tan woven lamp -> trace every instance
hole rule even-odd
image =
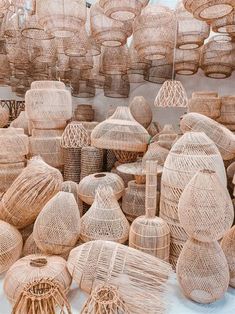
[[[104,95],[105,97],[116,98],[127,98],[129,97],[130,87],[129,78],[126,74],[125,76],[119,75],[105,75],[104,88]]]
[[[94,121],[94,114],[95,112],[91,105],[87,104],[78,104],[74,112],[74,116],[75,120],[80,121]]]
[[[91,146],[87,146],[82,148],[81,153],[81,170],[80,179],[82,179],[87,176],[96,173],[102,172],[103,168],[104,158],[104,151],[101,149]]]
[[[224,34],[228,34],[233,37],[235,36],[235,14],[233,10],[230,14],[218,19],[212,21],[212,29],[215,33],[216,32]]]
[[[72,181],[65,181],[62,183],[61,190],[61,191],[66,192],[72,193],[75,199],[78,206],[78,208],[80,212],[80,217],[81,217],[83,213],[82,210],[82,203],[79,197],[78,192],[78,184],[76,182]]]
[[[183,49],[176,49],[175,58],[175,70],[176,74],[181,75],[192,75],[198,72],[199,67],[200,51],[197,49],[185,50],[187,49],[181,50]]]
[[[54,38],[54,36],[50,33],[45,31],[43,27],[40,24],[38,20],[38,16],[35,14],[33,15],[27,15],[23,25],[21,33],[23,37],[24,37],[35,40],[49,40]]]
[[[148,81],[157,84],[162,84],[167,80],[171,79],[172,77],[173,66],[171,60],[167,60],[167,57],[166,59],[154,60],[152,61],[150,66],[145,70],[144,77],[145,81]]]
[[[130,101],[129,107],[132,115],[138,123],[139,123],[147,129],[151,122],[152,122],[152,118],[153,116],[151,108],[149,104],[143,96],[135,96],[131,102]]]
[[[231,229],[226,232],[222,240],[221,245],[222,248],[227,260],[229,268],[230,274],[230,281],[229,283],[231,287],[235,288],[235,274],[234,270],[235,266],[235,249],[234,251],[235,243],[235,227],[234,225]]]
[[[221,97],[221,108],[220,117],[216,120],[219,122],[223,124],[228,128],[231,130],[234,130],[235,120],[235,96],[231,95],[229,96],[225,96]]]
[[[100,62],[100,72],[106,75],[123,75],[127,73],[127,71],[129,64],[129,52],[127,46],[121,46],[119,47],[103,47]]]
[[[64,38],[63,42],[64,46],[64,53],[69,56],[80,57],[85,56],[87,53],[89,46],[89,38],[87,33],[85,27],[80,27],[79,31],[73,36],[71,37]]]

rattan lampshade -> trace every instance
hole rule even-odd
[[[85,0],[70,0],[72,1],[60,0],[53,1],[47,0],[41,0],[37,2],[37,13],[39,20],[40,24],[56,37],[71,37],[77,32],[81,25],[84,25],[86,20],[86,4]]]
[[[127,70],[129,65],[129,61],[128,48],[125,46],[122,46],[118,47],[105,47],[102,49],[102,53],[100,61],[100,72],[106,75],[122,75],[127,73]]]
[[[235,272],[234,274],[235,266],[235,249],[234,251],[235,245],[235,226],[234,226],[229,230],[227,231],[222,240],[221,245],[222,248],[227,260],[229,268],[230,274],[230,283],[229,281],[230,286],[234,288],[235,286]]]
[[[148,5],[135,20],[133,26],[134,31],[133,36],[135,47],[137,49],[139,56],[149,60],[164,59],[171,51],[174,47],[176,27],[177,23],[176,21],[176,17],[173,11],[167,7],[162,6],[158,5]]]
[[[230,13],[230,14],[218,19],[212,21],[212,30],[215,32],[223,33],[228,34],[233,37],[235,36],[235,15],[234,11]]]
[[[147,129],[150,124],[152,121],[152,113],[151,108],[149,104],[143,96],[135,96],[129,105],[130,110],[132,115],[138,123],[139,123]]]
[[[87,146],[82,148],[81,153],[81,170],[80,179],[82,179],[87,176],[96,173],[102,172],[103,168],[104,158],[104,151],[101,149],[91,146]]]
[[[105,97],[116,98],[127,98],[129,97],[130,89],[129,77],[126,75],[125,74],[125,78],[121,75],[105,75],[104,88],[104,95]]]
[[[215,1],[205,0],[196,1],[190,0],[183,0],[184,5],[186,9],[187,10],[193,14],[195,18],[202,20],[208,20],[210,21],[225,16],[234,10],[235,2],[234,0],[213,0]]]
[[[92,105],[86,104],[78,104],[75,110],[74,114],[74,118],[78,121],[93,121],[94,119],[95,110],[92,107]]]
[[[144,73],[144,77],[145,81],[147,81],[158,84],[162,84],[167,80],[172,79],[173,67],[172,62],[167,60],[168,59],[162,59],[158,60],[153,60],[150,65],[145,71]]]
[[[220,117],[216,120],[219,122],[225,125],[230,129],[230,125],[235,125],[235,96],[231,95],[232,96],[225,96],[221,97],[221,108]]]
[[[32,14],[34,15],[27,15],[26,19],[25,19],[23,27],[21,32],[23,37],[24,37],[35,40],[49,40],[53,38],[54,38],[54,36],[48,32],[46,32],[42,26],[40,24],[38,20],[38,18],[36,14]]]
[[[175,70],[176,74],[181,75],[192,75],[198,72],[199,67],[200,51],[197,49],[185,50],[180,49],[176,49],[175,56],[175,61],[174,59],[175,66]]]
[[[80,57],[85,56],[87,53],[89,46],[89,38],[87,33],[85,29],[85,27],[80,27],[80,28],[76,34],[74,36],[70,37],[64,38],[64,53],[69,56]]]

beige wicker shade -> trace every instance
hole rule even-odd
[[[171,269],[170,265],[152,256],[114,242],[108,241],[103,241],[99,240],[86,243],[72,250],[68,260],[68,268],[78,286],[84,291],[88,293],[100,284],[108,283],[117,287],[119,291],[120,296],[133,313],[140,314],[145,312],[151,314],[164,311],[164,292],[167,288],[167,280],[171,275]]]
[[[133,36],[135,47],[137,49],[139,56],[148,60],[164,59],[171,51],[174,47],[176,27],[177,23],[176,18],[174,11],[166,7],[158,5],[148,5],[135,20],[133,26],[134,31]]]
[[[124,243],[128,240],[129,234],[129,224],[119,205],[115,195],[111,187],[109,186],[104,186],[100,185],[96,190],[95,198],[93,203],[90,208],[81,219],[81,232],[80,239],[84,242],[95,240],[107,240],[116,242],[120,243]]]
[[[178,23],[177,42],[177,46],[179,49],[183,49],[190,50],[195,49],[203,45],[205,39],[209,37],[210,27],[205,21],[201,21],[193,17],[193,15],[187,11],[184,7],[183,2],[186,2],[182,0],[179,0],[178,3],[177,7],[176,12]]]
[[[43,27],[39,23],[37,15],[33,14],[35,15],[27,15],[21,32],[22,36],[30,39],[39,40],[49,40],[53,38],[54,38],[54,36],[48,32],[45,31]]]
[[[23,257],[28,255],[35,254],[42,254],[42,252],[37,246],[33,238],[33,235],[32,232],[26,240],[24,244],[23,251],[22,250],[22,255]]]
[[[96,173],[102,172],[103,168],[104,158],[104,154],[103,150],[92,146],[87,146],[82,148],[81,153],[81,170],[80,179],[82,179],[87,176]]]
[[[53,1],[47,0],[38,0],[37,3],[37,13],[39,20],[40,24],[56,37],[71,37],[77,32],[81,25],[84,25],[86,20],[86,5],[85,0],[70,0],[72,1],[60,0]]]
[[[125,78],[121,75],[107,75],[105,76],[104,87],[104,95],[105,97],[116,98],[127,98],[129,97],[130,89],[129,77],[126,75],[125,74]]]
[[[143,96],[135,96],[129,105],[130,110],[132,115],[138,123],[139,123],[144,127],[147,129],[147,128],[150,124],[152,121],[152,113],[151,108],[149,104]]]
[[[192,75],[198,72],[199,67],[200,51],[197,49],[185,50],[180,49],[176,49],[175,56],[175,61],[174,59],[175,65],[175,70],[176,74],[181,75]]]
[[[200,92],[193,92],[192,97],[189,101],[188,106],[188,112],[196,112],[204,115],[210,118],[215,119],[219,117],[220,116],[221,102],[221,98],[217,95],[213,95],[209,92],[204,92],[203,94]]]
[[[229,128],[229,125],[234,125],[235,123],[235,96],[231,95],[232,96],[225,96],[221,97],[221,108],[220,117],[216,120],[219,122],[225,125]]]
[[[75,110],[74,114],[74,118],[78,121],[93,121],[94,119],[94,114],[95,112],[91,105],[87,104],[78,104]]]
[[[62,183],[61,190],[61,191],[66,192],[72,193],[75,199],[78,206],[78,208],[80,212],[80,217],[81,217],[83,213],[82,210],[82,203],[79,197],[78,192],[78,184],[76,182],[72,181],[65,181]]]
[[[117,174],[105,172],[101,172],[101,173],[92,174],[83,178],[80,182],[78,188],[78,193],[81,200],[90,205],[92,204],[95,198],[96,191],[99,186],[109,186],[111,187],[116,198],[118,200],[122,197],[124,190],[124,183],[123,181]]]
[[[186,297],[196,302],[205,304],[214,302],[222,298],[228,288],[229,280],[229,271],[227,262],[224,254],[220,246],[217,241],[211,242],[200,242],[192,238],[190,238],[185,244],[178,261],[177,266],[177,273],[178,281]]]
[[[19,231],[11,225],[4,221],[0,220],[0,270],[0,274],[1,274],[8,270],[11,266],[13,264],[19,259],[22,251],[23,242],[22,237]]]
[[[32,234],[33,230],[34,223],[33,225],[33,223],[19,230],[22,236],[23,240],[24,244],[26,240],[31,234]]]
[[[9,120],[9,110],[6,108],[0,107],[0,128],[2,128],[8,124]]]
[[[212,30],[215,32],[223,33],[228,34],[233,37],[235,36],[235,15],[234,11],[230,13],[230,14],[218,19],[212,21]]]
[[[92,145],[99,148],[103,148],[117,150],[135,152],[141,152],[145,151],[149,137],[149,135],[145,129],[138,123],[135,120],[131,114],[129,108],[125,107],[117,107],[117,108],[113,115],[95,127],[91,134],[91,141]]]
[[[85,27],[80,27],[80,28],[76,34],[74,36],[65,38],[64,41],[64,53],[69,56],[81,57],[86,55],[87,52],[89,47],[89,38],[87,33],[85,29]]]
[[[225,127],[217,122],[205,116],[198,113],[189,113],[184,115],[180,123],[180,127],[183,133],[190,131],[197,132],[204,132],[210,139],[214,141],[220,152],[224,160],[229,160],[234,158],[235,154],[235,139],[234,134]]]
[[[106,75],[122,75],[127,73],[127,70],[129,65],[129,61],[128,48],[125,46],[122,46],[118,47],[105,47],[102,49],[102,53],[100,61],[100,72]]]
[[[230,286],[234,288],[235,286],[235,271],[234,273],[235,263],[235,227],[234,225],[231,229],[226,232],[222,240],[221,245],[222,248],[227,260],[229,268],[230,274],[230,283],[229,281]]]
[[[163,83],[163,84],[156,97],[154,104],[154,106],[159,107],[187,107],[188,101],[187,95],[185,90],[181,82],[179,81],[172,80],[168,80]]]
[[[233,0],[212,0],[214,1],[206,0],[195,1],[191,0],[183,0],[184,5],[186,9],[187,10],[193,14],[195,18],[202,20],[212,20],[217,19],[226,15],[233,11],[235,5],[235,1]]]
[[[167,60],[168,59],[161,59],[159,60],[154,60],[152,61],[150,66],[146,69],[144,73],[144,77],[145,81],[147,81],[158,84],[162,84],[167,80],[172,79],[173,67],[172,62]]]
[[[57,57],[56,56],[56,43],[54,39],[48,40],[46,40],[42,39],[44,40],[40,40],[34,41],[34,46],[40,50],[39,56],[36,57],[34,61],[47,64],[47,65],[51,66],[55,65]]]

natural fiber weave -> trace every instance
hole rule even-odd
[[[151,107],[143,96],[136,96],[131,102],[129,105],[130,111],[135,120],[147,129],[150,124],[152,121],[152,114]]]
[[[81,122],[84,127],[87,131],[89,135],[89,137],[91,137],[91,133],[92,131],[95,127],[96,126],[100,123],[96,121],[89,122],[91,121],[83,121]]]
[[[124,183],[122,179],[117,175],[112,173],[104,172],[100,173],[93,174],[83,178],[80,182],[78,186],[78,193],[81,200],[86,203],[90,205],[92,204],[95,198],[96,191],[99,186],[109,186],[113,189],[113,193],[118,201],[122,196],[124,191]]]
[[[98,286],[92,291],[91,295],[86,302],[82,309],[81,314],[100,314],[104,313],[117,314],[130,314],[130,313],[127,306],[121,298],[120,298],[118,289],[114,286],[112,286],[107,284],[105,285]]]
[[[103,150],[92,146],[86,146],[81,149],[81,171],[80,178],[81,180],[85,177],[92,174],[102,172],[103,168],[104,154]]]
[[[76,108],[74,114],[74,116],[75,120],[80,121],[93,121],[94,119],[94,108],[93,110],[92,105],[86,105],[84,104],[80,105],[80,103]]]
[[[193,238],[200,241],[207,242],[213,241],[221,239],[224,234],[232,225],[234,217],[234,208],[228,191],[221,182],[219,178],[214,171],[206,170],[201,170],[194,175],[194,176],[188,183],[180,197],[178,208],[178,213],[180,222],[187,234]]]
[[[226,125],[226,126],[231,124],[231,125],[235,124],[235,96],[231,96],[225,96],[221,97],[221,108],[220,117],[216,120],[219,122]]]
[[[70,250],[74,247],[78,240],[80,232],[80,213],[75,199],[72,193],[66,192],[61,191],[51,198],[43,208],[39,214],[34,224],[33,235],[36,244],[39,248],[43,252],[47,254],[53,254],[57,255],[68,252]]]
[[[207,94],[205,91],[204,94],[194,92],[191,99],[189,100],[188,107],[188,112],[196,112],[205,115],[210,118],[212,119],[216,119],[220,116],[221,102],[221,98],[217,95],[215,96],[210,94],[210,92]]]
[[[4,108],[0,106],[0,128],[4,127],[8,124],[9,120],[9,110],[6,108]]]
[[[222,298],[228,288],[229,282],[229,271],[227,262],[224,254],[220,246],[217,241],[211,242],[200,242],[192,238],[190,238],[185,244],[177,263],[177,275],[179,283],[186,297],[196,302],[205,304],[214,302]]]
[[[121,46],[117,47],[105,47],[103,48],[101,57],[100,62],[100,72],[106,75],[123,75],[127,73],[127,69],[129,65],[129,59],[128,50],[127,46]]]
[[[177,139],[178,135],[171,124],[168,124],[164,125],[163,129],[154,136],[151,141],[154,142],[156,142],[161,146],[168,149],[171,149],[172,146]]]
[[[235,157],[235,137],[233,133],[223,126],[217,122],[203,115],[196,113],[191,113],[184,115],[180,122],[180,127],[183,133],[188,131],[199,132],[204,132],[210,139],[214,141],[220,152],[224,160],[229,160]]]
[[[19,231],[11,225],[4,221],[0,220],[0,274],[4,273],[7,270],[18,260],[21,254],[22,250],[23,242],[22,237]]]
[[[155,143],[151,143],[148,147],[148,149],[147,151],[143,157],[143,162],[150,159],[155,160],[157,160],[159,165],[162,166],[163,166],[167,157],[169,153],[169,149],[163,147],[158,144],[158,142],[153,142]]]
[[[61,190],[61,191],[66,192],[72,193],[77,203],[80,214],[80,218],[81,217],[83,213],[82,202],[79,197],[78,192],[78,184],[76,182],[72,181],[65,181],[62,183]]]
[[[176,49],[174,62],[175,64],[175,70],[176,74],[181,75],[191,75],[196,74],[199,68],[200,54],[200,53],[199,49],[188,49],[190,50],[182,49]]]
[[[19,230],[22,236],[23,240],[24,244],[26,240],[31,234],[32,234],[33,230],[34,223],[33,225],[33,223]]]
[[[159,124],[156,122],[151,122],[150,126],[147,128],[147,130],[151,137],[154,137],[158,132],[159,134]]]
[[[25,256],[33,254],[43,254],[43,253],[37,246],[35,242],[33,237],[33,233],[32,232],[26,240],[23,247],[22,256]]]
[[[129,108],[125,107],[117,107],[117,108],[113,115],[95,127],[91,134],[91,144],[96,147],[101,148],[118,150],[130,152],[141,152],[145,151],[149,137],[149,135],[145,129],[138,123],[135,120],[131,114]]]
[[[2,209],[1,215],[5,220],[18,228],[22,228],[34,222],[39,213],[50,198],[54,196],[60,189],[63,180],[62,176],[58,170],[51,167],[41,160],[39,159],[34,159],[29,162],[29,164],[22,172],[13,183],[4,195],[2,199]]]
[[[121,163],[118,161],[116,161],[114,166],[111,171],[111,173],[118,175],[123,181],[124,183],[125,189],[128,185],[129,181],[130,181],[134,180],[134,176],[131,174],[130,173],[126,173],[122,172],[117,169],[122,163]],[[124,162],[126,162],[125,160]]]
[[[95,198],[93,203],[90,208],[81,219],[81,233],[80,237],[83,242],[86,242],[96,240],[105,240],[112,241],[120,243],[124,243],[128,240],[129,234],[129,224],[119,205],[111,186],[104,186],[100,185],[96,190]]]
[[[19,162],[15,163],[0,163],[0,192],[5,193],[9,188],[16,178],[20,175],[22,171],[25,167],[25,162]]]
[[[113,151],[114,150],[107,149],[106,152],[106,171],[109,172],[111,171],[114,166],[116,161],[117,161],[117,159]]]
[[[227,260],[229,268],[230,274],[230,281],[229,283],[231,287],[235,288],[235,227],[234,225],[231,229],[226,232],[222,240],[221,245],[222,248]]]
[[[224,34],[228,34],[233,37],[235,36],[235,18],[234,9],[231,13],[223,17],[212,21],[212,24],[211,22],[213,32],[218,32]]]
[[[35,81],[31,83],[31,89],[60,89],[65,90],[66,88],[64,83],[60,81]]]
[[[18,260],[8,271],[5,277],[4,284],[4,292],[9,301],[14,305],[18,300],[26,285],[30,283],[35,280],[45,280],[49,278],[60,285],[63,292],[66,294],[69,290],[72,280],[66,266],[66,262],[63,258],[56,256],[48,256],[40,254],[34,255],[29,255]]]
[[[72,250],[67,263],[70,273],[73,274],[73,278],[82,290],[89,293],[99,285],[107,283],[118,287],[120,296],[133,313],[140,314],[145,312],[150,314],[155,313],[160,313],[164,312],[164,292],[167,288],[166,282],[171,275],[171,269],[170,265],[156,258],[120,244],[109,241],[100,241],[92,241],[82,245]]]
[[[18,117],[15,119],[10,123],[10,127],[16,128],[20,128],[24,129],[24,133],[27,135],[29,135],[28,124],[28,119],[26,115],[25,111],[21,111]]]
[[[130,89],[130,85],[129,80],[127,75],[124,75],[116,74],[114,75],[105,75],[104,90],[104,95],[105,97],[116,98],[127,98],[129,97]]]

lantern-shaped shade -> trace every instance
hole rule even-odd
[[[199,66],[200,52],[198,49],[188,50],[176,49],[175,60],[174,59],[175,65],[175,70],[176,74],[181,75],[191,75],[195,74],[198,70]]]

